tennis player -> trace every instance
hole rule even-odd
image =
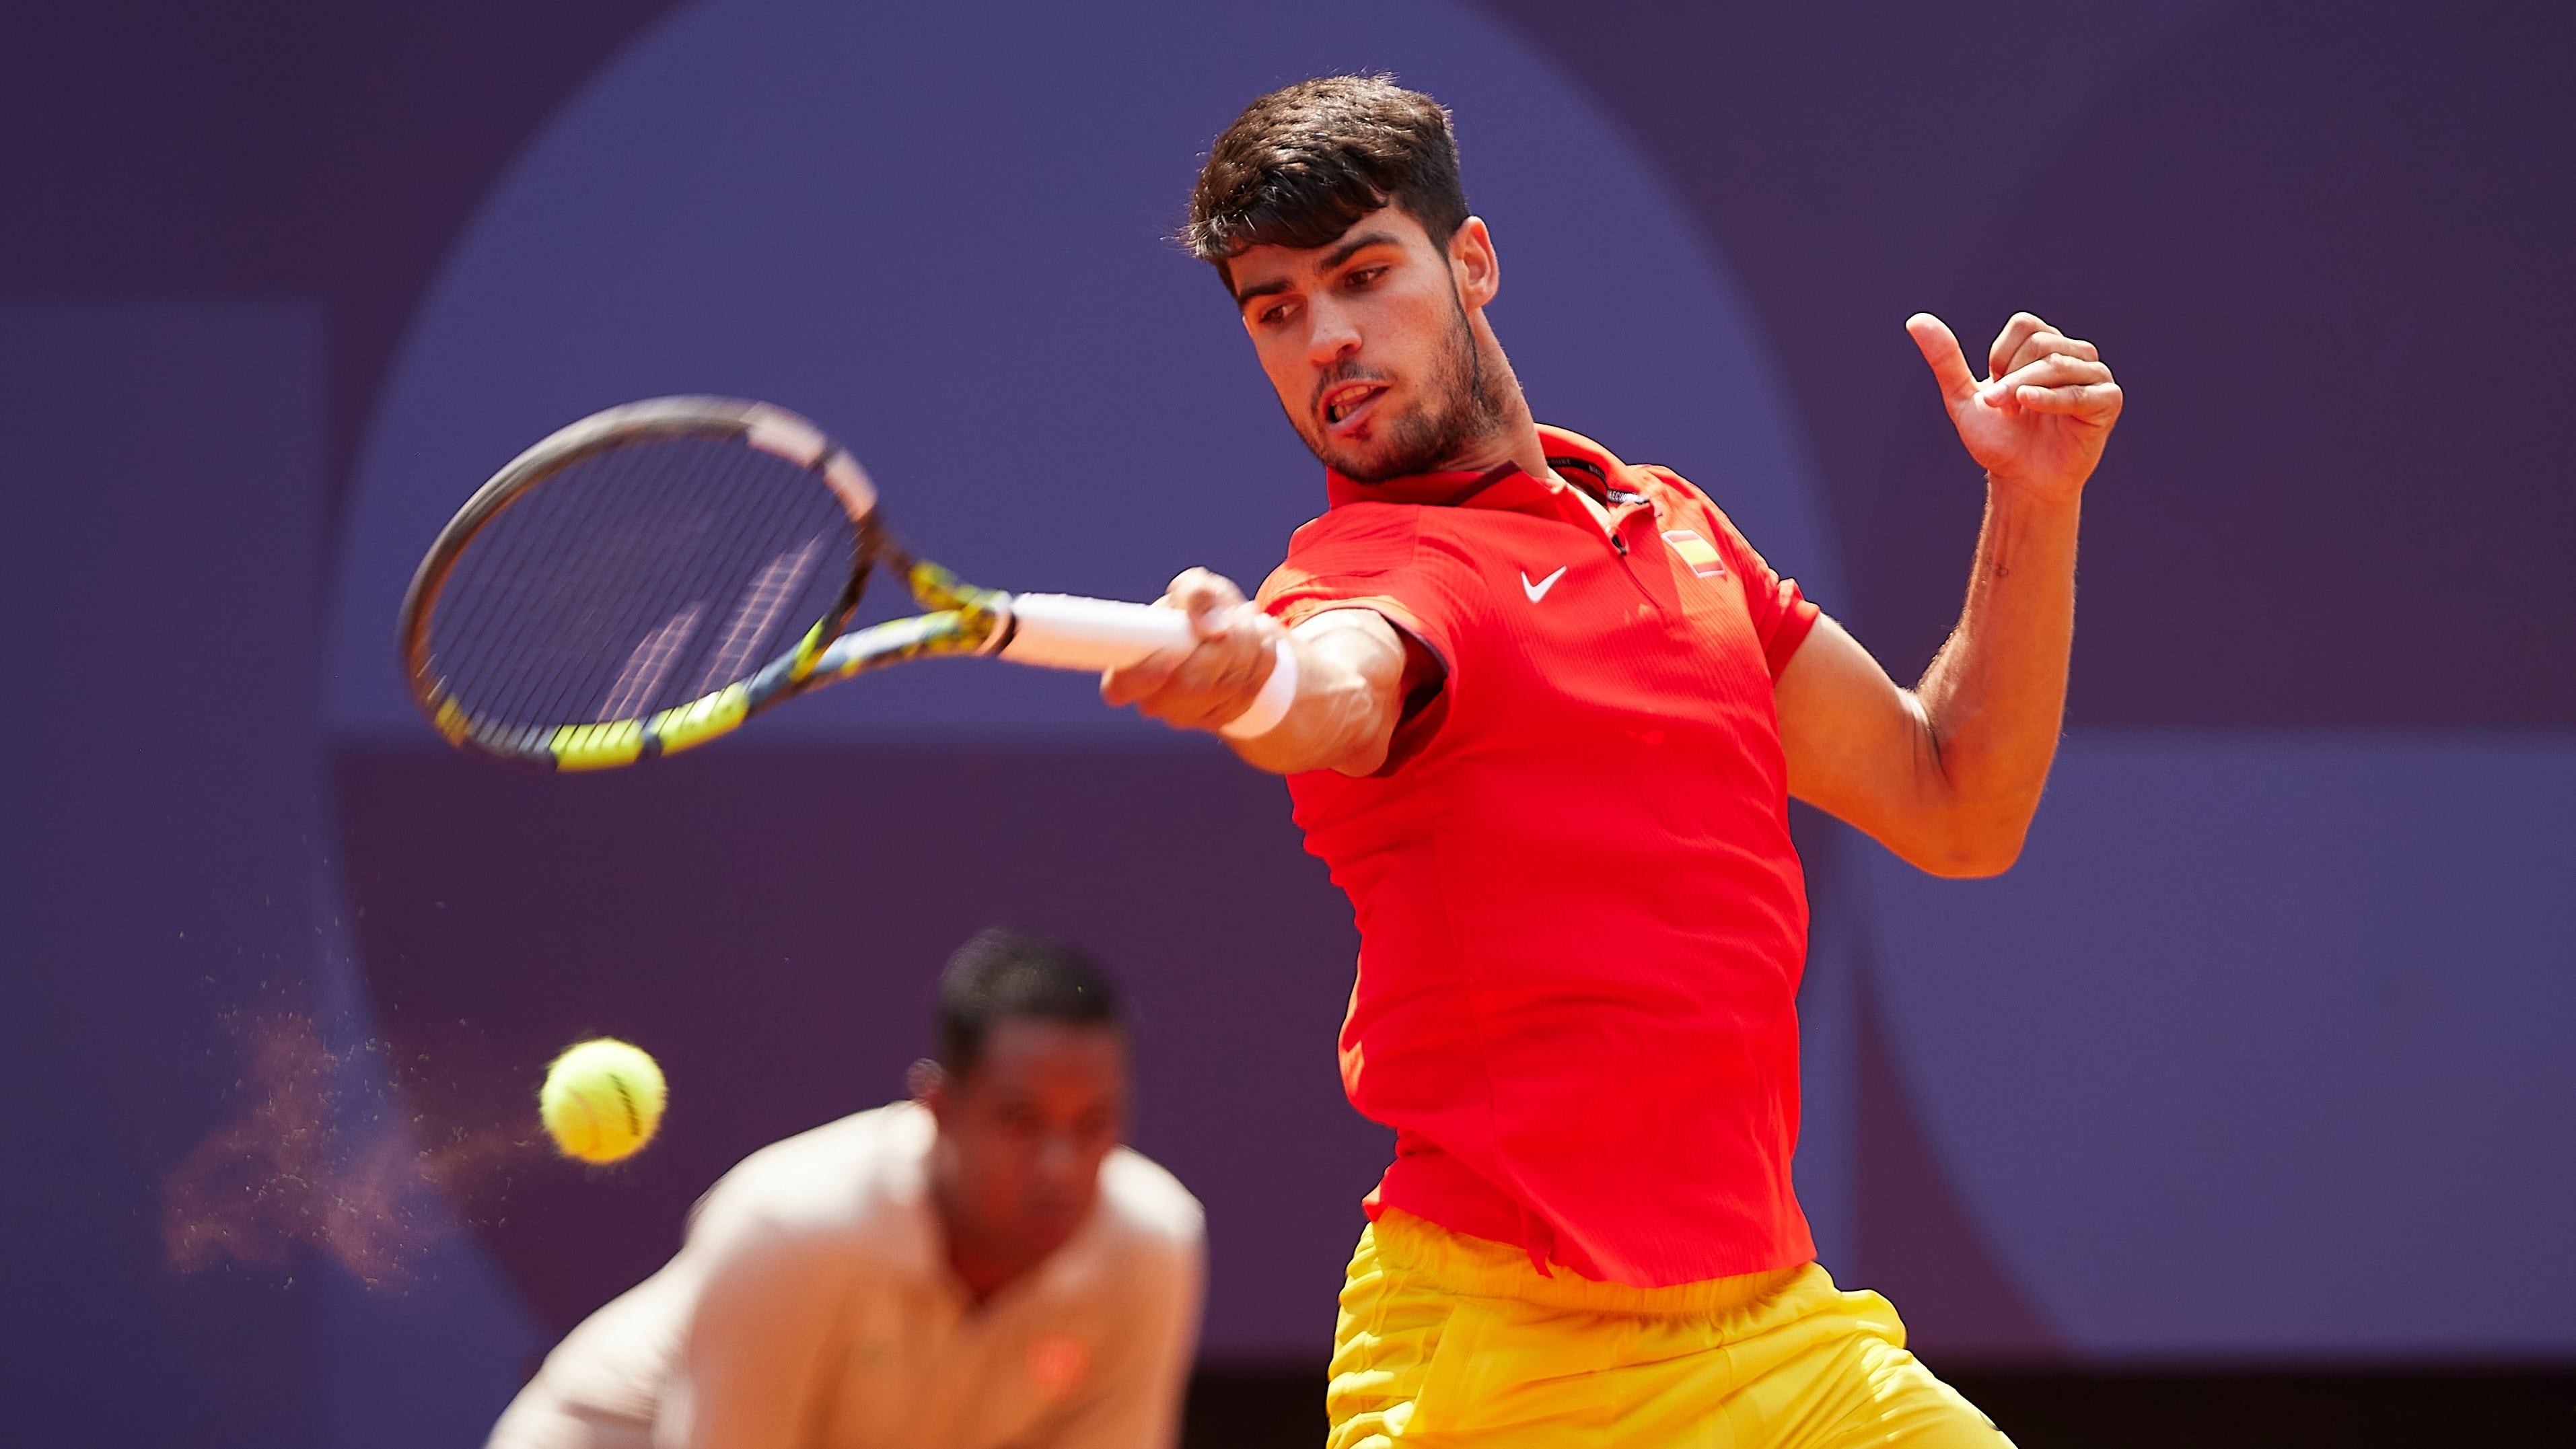
[[[965,944],[941,983],[939,1060],[915,1065],[914,1100],[850,1116],[760,1150],[724,1176],[693,1211],[684,1247],[667,1266],[574,1329],[501,1419],[491,1449],[1118,1449],[1172,1445],[1199,1312],[1203,1249],[1201,1207],[1171,1175],[1118,1142],[1128,1087],[1126,1045],[1112,986],[1082,953],[1040,938],[992,930]]]
[[[1876,1293],[1840,1291],[1820,1266],[1790,1182],[1799,1115],[1795,995],[1806,949],[1807,901],[1785,814],[1790,797],[1813,801],[1936,875],[1989,876],[2014,862],[2039,798],[2061,724],[2080,498],[2122,402],[2094,347],[2023,313],[2006,323],[1978,380],[1938,319],[1907,323],[1969,454],[1987,471],[1985,519],[1958,628],[1911,691],[1771,568],[1699,487],[1567,430],[1537,426],[1485,311],[1501,285],[1495,240],[1467,208],[1446,113],[1385,79],[1338,77],[1295,84],[1255,101],[1215,143],[1196,185],[1186,239],[1222,280],[1291,423],[1325,466],[1329,512],[1300,529],[1255,602],[1203,570],[1176,578],[1164,601],[1196,619],[1197,647],[1109,674],[1103,694],[1174,725],[1222,732],[1247,762],[1287,776],[1298,822],[1353,903],[1363,944],[1340,1052],[1350,1100],[1398,1135],[1343,1290],[1328,1401],[1333,1445],[1996,1446],[2003,1436],[1905,1351],[1901,1320]]]

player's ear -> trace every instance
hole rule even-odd
[[[907,1086],[912,1099],[930,1111],[935,1119],[943,1119],[948,1102],[949,1077],[944,1067],[936,1061],[925,1058],[914,1061],[907,1072]]]
[[[1448,254],[1460,291],[1461,304],[1468,309],[1480,308],[1490,303],[1499,292],[1499,260],[1489,230],[1481,218],[1470,216],[1453,233],[1448,245]]]

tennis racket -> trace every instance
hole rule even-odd
[[[1048,668],[1095,671],[1192,645],[1190,621],[1176,610],[1060,595],[1007,593],[975,586],[902,548],[879,523],[875,486],[851,454],[802,417],[765,404],[712,397],[666,397],[607,410],[566,427],[521,454],[476,492],[440,535],[417,571],[401,608],[398,639],[410,692],[440,734],[461,749],[564,771],[617,767],[705,744],[797,694],[873,669],[926,656],[985,655]],[[845,633],[873,573],[893,573],[925,611]]]

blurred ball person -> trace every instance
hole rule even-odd
[[[1201,1206],[1169,1173],[1119,1143],[1129,1091],[1128,1045],[1115,989],[1080,951],[1042,938],[995,929],[968,941],[951,960],[940,986],[938,1059],[914,1065],[912,1100],[857,1114],[763,1148],[722,1177],[693,1210],[683,1248],[667,1266],[593,1315],[557,1347],[495,1427],[489,1449],[1130,1449],[1174,1443],[1204,1278]]]

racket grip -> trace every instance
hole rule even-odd
[[[1015,626],[999,657],[1015,662],[1041,667],[1090,672],[1127,665],[1159,652],[1188,650],[1197,638],[1188,617],[1178,610],[1122,602],[1053,594],[1018,594],[1007,605]]]

